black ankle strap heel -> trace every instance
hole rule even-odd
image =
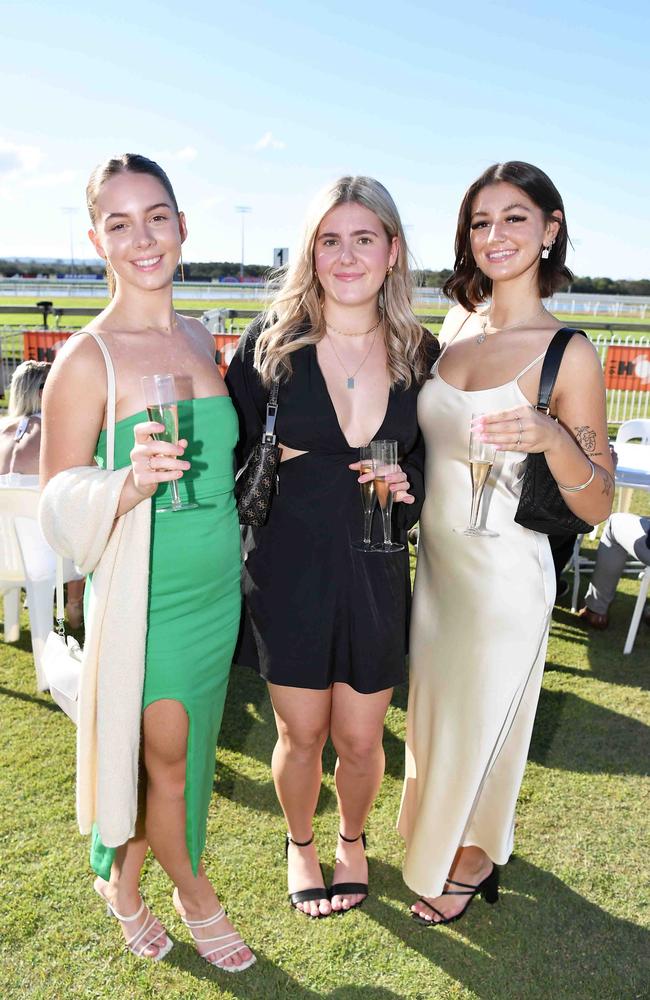
[[[323,876],[323,886],[310,888],[287,894],[291,908],[298,908],[295,904],[327,899],[328,897],[324,882],[323,872],[321,866],[321,876]],[[314,832],[307,841],[302,842],[296,841],[288,832],[285,837],[285,856],[287,856],[289,845],[292,844],[300,848],[310,846],[314,840]],[[298,910],[311,919],[318,919],[330,915],[319,913],[314,917],[303,910]]]
[[[313,831],[311,837],[307,841],[301,842],[296,841],[289,833],[286,834],[285,841],[285,855],[288,854],[288,850],[289,844],[293,844],[294,846],[301,847],[309,846],[313,843],[314,839],[314,834]]]
[[[343,910],[333,911],[342,915],[357,907],[361,906],[369,894],[369,887],[367,883],[344,882],[346,883],[334,883],[329,888],[328,893],[330,901],[336,895],[342,896],[345,895],[364,895],[362,899],[347,910]],[[339,831],[339,836],[341,840],[347,843],[354,843],[361,840],[365,851],[367,843],[365,831],[353,838],[349,838],[345,836]]]
[[[339,831],[338,835],[340,839],[347,843],[352,843],[356,842],[361,839],[365,851],[367,843],[365,831],[363,831],[358,835],[354,838],[350,838],[346,837]]]

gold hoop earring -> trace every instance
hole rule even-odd
[[[182,247],[181,247],[179,263],[180,267],[180,274],[181,282],[184,283],[185,281],[185,277],[183,260],[182,251]]]

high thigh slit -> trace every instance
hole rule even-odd
[[[153,499],[150,555],[149,592],[145,669],[142,710],[159,700],[175,700],[183,706],[188,716],[185,792],[186,816],[186,843],[193,871],[196,875],[205,843],[207,814],[213,787],[216,748],[240,615],[240,547],[238,522],[234,499],[233,451],[237,438],[237,417],[228,396],[216,396],[179,402],[180,435],[189,441],[185,456],[193,465],[178,482],[180,497],[197,502],[197,508],[177,512],[157,510],[169,502],[169,486],[162,483]],[[116,423],[115,467],[129,464],[135,424],[148,418],[141,412]],[[104,846],[95,828],[91,848],[91,865],[97,874],[108,880],[116,849]],[[97,463],[103,465],[106,452],[105,433],[101,433],[97,448]]]

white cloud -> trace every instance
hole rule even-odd
[[[80,175],[79,170],[70,168],[41,172],[39,168],[44,160],[44,153],[39,147],[19,144],[0,139],[0,197],[6,200],[17,197],[26,190],[55,188],[78,182]]]
[[[159,152],[154,154],[153,159],[164,167],[164,163],[172,161],[189,163],[195,161],[199,154],[196,148],[189,145],[173,151],[168,150]]]
[[[283,149],[287,146],[285,142],[274,137],[272,131],[268,131],[251,147],[256,151],[261,151],[265,149],[271,149],[278,150]]]
[[[51,172],[25,177],[20,186],[25,189],[56,187],[64,185],[76,180],[80,177],[80,171],[69,168],[56,172]]]
[[[200,207],[207,209],[213,208],[223,203],[224,201],[224,196],[219,194],[209,196],[204,199],[200,202]]]
[[[43,154],[39,147],[34,146],[17,144],[0,138],[0,175],[4,180],[12,179],[35,170],[43,159]]]

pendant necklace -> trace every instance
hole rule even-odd
[[[525,326],[534,319],[542,315],[546,311],[543,306],[541,310],[538,309],[536,313],[517,323],[501,328],[493,330],[496,333],[501,332],[505,332]],[[481,331],[475,338],[475,342],[480,345],[484,343],[488,336],[486,330],[489,320],[489,316],[486,312],[482,320],[481,327]]]
[[[366,332],[367,333],[374,331],[372,341],[368,351],[355,371],[351,375],[347,370],[334,345],[332,338],[326,333],[336,358],[343,369],[347,379],[347,387],[350,391],[355,389],[355,378],[368,359],[373,349],[377,334],[377,330],[381,322],[380,318],[372,329]],[[347,335],[350,336],[361,336],[359,335]]]

